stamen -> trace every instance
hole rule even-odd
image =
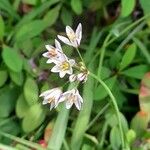
[[[70,68],[70,64],[66,61],[65,61],[60,65],[62,66],[60,66],[63,71],[68,70]]]

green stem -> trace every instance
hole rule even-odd
[[[84,61],[78,48],[76,48],[76,49],[81,60],[84,64],[85,65]]]
[[[125,149],[125,141],[122,127],[121,122],[120,116],[119,113],[119,109],[117,105],[116,100],[112,93],[106,84],[99,78],[94,74],[90,72],[90,75],[100,83],[105,89],[109,95],[112,103],[114,107],[118,122],[120,132],[122,145],[122,150]]]
[[[98,72],[98,77],[100,77],[102,67],[105,54],[105,51],[107,43],[111,36],[111,33],[109,33],[105,39],[105,40],[101,49],[101,53],[99,61]]]

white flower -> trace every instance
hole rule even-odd
[[[73,72],[72,66],[75,64],[75,60],[73,59],[68,59],[64,53],[63,56],[62,54],[59,60],[60,61],[55,61],[55,63],[54,61],[55,65],[51,70],[51,72],[56,72],[54,73],[59,72],[60,79],[61,78],[62,78],[67,74],[72,74]]]
[[[77,89],[73,89],[71,90],[70,90],[62,94],[61,99],[60,97],[59,102],[61,102],[65,101],[66,103],[66,108],[69,109],[71,108],[74,103],[76,107],[78,110],[81,110],[81,103],[83,103],[83,100],[79,93]]]
[[[44,57],[49,58],[47,61],[47,63],[51,63],[55,61],[59,60],[59,59],[63,52],[61,46],[59,42],[55,39],[55,47],[51,45],[45,45],[45,46],[48,51],[49,52],[45,52],[43,55]]]
[[[77,80],[81,82],[81,81],[86,82],[87,81],[88,73],[79,73],[77,76]]]
[[[64,37],[65,36],[58,35],[58,38],[63,42],[66,44],[67,44],[76,48],[80,45],[80,43],[82,36],[82,26],[80,22],[75,32],[73,30],[70,26],[66,26],[66,34],[68,38]]]
[[[43,104],[43,105],[47,104],[51,104],[50,107],[50,111],[54,106],[56,108],[57,107],[59,102],[59,98],[61,97],[62,91],[60,88],[53,88],[53,89],[45,91],[46,92],[41,93],[40,97],[44,97]]]
[[[88,73],[89,72],[82,72],[76,75],[77,74],[74,74],[70,75],[69,77],[69,81],[72,82],[77,81],[82,82],[80,81],[86,82],[87,81]]]

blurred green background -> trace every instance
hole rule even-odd
[[[54,45],[54,40],[58,34],[65,34],[65,26],[68,25],[75,29],[79,23],[82,23],[83,29],[83,35],[80,48],[80,51],[88,67],[104,81],[112,92],[116,99],[120,112],[121,123],[123,128],[126,148],[136,150],[146,150],[150,149],[150,134],[149,130],[150,126],[149,122],[150,106],[150,42],[150,0],[0,0],[0,149],[5,150],[31,150],[35,149],[40,150],[44,149],[55,150],[121,150],[121,142],[117,118],[108,94],[102,86],[90,77],[86,83],[80,85],[80,92],[83,97],[84,101],[81,111],[77,111],[75,107],[70,110],[66,110],[63,105],[54,110],[50,111],[48,106],[42,106],[42,99],[38,97],[42,91],[58,86],[62,86],[67,82],[67,78],[61,81],[57,75],[50,72],[51,64],[46,64],[46,60],[42,55],[46,50],[44,45],[49,44]],[[74,49],[62,43],[65,54],[72,58],[79,59]]]

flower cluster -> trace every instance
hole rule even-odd
[[[48,51],[43,54],[44,57],[48,58],[47,63],[52,63],[55,65],[54,66],[51,70],[51,72],[55,73],[59,73],[60,78],[63,78],[67,73],[69,76],[69,81],[72,82],[86,82],[88,74],[88,70],[87,70],[83,61],[78,63],[76,63],[74,59],[71,59],[66,56],[63,51],[61,45],[58,40],[55,39],[55,46],[49,45],[47,45],[45,46]],[[59,103],[64,102],[65,102],[67,110],[71,108],[74,103],[76,107],[79,111],[81,108],[81,103],[83,103],[83,100],[79,93],[77,89],[77,87],[74,88],[63,93],[61,89],[62,88],[55,88],[46,91],[41,94],[40,97],[44,97],[43,104],[50,104],[50,109],[55,108],[57,107]],[[66,26],[66,33],[67,37],[59,35],[57,36],[59,40],[60,40],[66,44],[75,48],[78,52],[79,54],[78,48],[80,44],[82,36],[82,26],[80,22],[75,32],[73,30],[70,26]]]

